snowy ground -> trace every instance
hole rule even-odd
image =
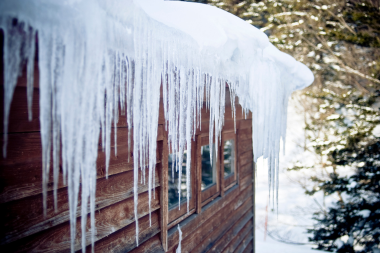
[[[277,241],[267,237],[265,241],[264,240],[264,232],[260,230],[256,229],[256,253],[322,253],[326,251],[318,251],[314,250],[308,245],[294,245],[283,243]]]
[[[256,253],[279,252],[283,253],[290,252],[322,252],[310,249],[314,246],[308,243],[308,235],[306,232],[307,228],[311,228],[313,223],[312,217],[312,213],[317,210],[322,202],[321,196],[306,196],[303,189],[296,181],[302,180],[305,176],[298,172],[287,172],[286,169],[291,161],[303,160],[307,159],[309,160],[313,159],[310,155],[304,152],[302,145],[304,141],[303,128],[303,113],[297,109],[297,100],[291,99],[288,112],[288,123],[286,149],[286,157],[281,157],[280,168],[280,180],[278,204],[278,213],[275,201],[268,204],[268,176],[266,167],[262,160],[258,162],[256,186]],[[265,224],[267,216],[267,236],[265,236]]]

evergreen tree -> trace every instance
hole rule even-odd
[[[380,188],[379,184],[380,180],[380,138],[377,138],[365,144],[353,141],[350,146],[339,150],[334,150],[331,154],[331,160],[335,165],[355,167],[356,169],[355,173],[348,177],[343,177],[335,173],[330,174],[331,180],[323,182],[319,186],[328,194],[332,194],[338,191],[342,196],[342,200],[340,200],[327,210],[315,213],[314,217],[318,222],[315,228],[308,231],[314,235],[310,239],[318,243],[318,249],[329,250],[337,250],[337,252],[374,252],[371,250],[378,249],[380,242]],[[343,237],[347,237],[345,241],[340,240]]]
[[[244,1],[238,0],[226,0],[222,1],[218,0],[208,0],[209,5],[213,5],[231,13],[237,16],[250,23],[253,17],[251,13],[250,12],[251,6],[256,1],[252,0],[248,0]]]

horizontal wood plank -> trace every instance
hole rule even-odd
[[[245,165],[253,162],[253,154],[252,150],[250,150],[243,153],[240,153],[238,156],[239,162],[239,166],[241,167]]]
[[[253,172],[251,171],[254,171],[254,166],[252,165],[254,165],[253,161],[250,163],[248,163],[242,166],[241,165],[240,172],[240,178],[244,178],[245,177],[249,174]]]
[[[226,207],[220,211],[216,214],[204,224],[200,229],[199,233],[196,233],[199,237],[194,240],[194,238],[191,239],[195,241],[201,241],[201,243],[198,243],[196,247],[192,249],[187,246],[192,245],[186,242],[190,239],[189,236],[184,242],[184,251],[190,252],[208,252],[227,231],[248,211],[252,210],[252,200],[253,199],[249,198],[239,206],[235,204],[231,207]]]
[[[161,244],[160,236],[156,235],[154,236],[140,245],[138,246],[140,247],[135,248],[131,251],[129,252],[134,253],[146,253],[150,252],[159,253],[165,253],[165,252]]]
[[[181,225],[183,233],[183,241],[187,237],[192,235],[197,232],[202,225],[216,213],[224,207],[236,201],[241,204],[248,198],[252,197],[252,186],[253,185],[249,186],[242,192],[239,191],[239,187],[237,186],[232,187],[229,191],[228,190],[223,198],[219,197],[212,202],[203,207],[201,213],[190,217],[185,221]],[[170,249],[176,246],[178,242],[178,232],[173,228],[169,230],[168,239],[169,250]],[[193,245],[194,248],[197,245]]]
[[[28,115],[27,96],[27,92],[26,87],[16,87],[14,93],[13,98],[11,104],[8,122],[9,122],[8,129],[8,133],[27,132],[36,132],[40,131],[39,108],[39,98],[38,89],[36,88],[33,89],[32,114],[32,120],[29,122]],[[0,116],[3,123],[4,117],[4,100],[1,100],[0,105]],[[4,98],[4,87],[0,85],[0,94],[1,98]],[[0,133],[4,133],[3,124],[0,124]]]
[[[250,243],[249,242],[247,246],[244,250],[243,253],[251,253],[255,251],[253,251],[254,243],[254,239],[252,239]]]
[[[62,224],[43,231],[34,235],[22,239],[10,244],[2,246],[3,252],[47,252],[70,251],[70,223],[68,221]],[[134,203],[133,196],[129,198],[107,207],[100,209],[95,212],[95,224],[96,228],[95,241],[98,241],[127,226],[134,222]],[[148,197],[148,192],[145,192],[139,195],[138,214],[140,218],[149,214]],[[81,238],[82,234],[81,229],[81,218],[77,218],[76,229],[75,250],[81,250]],[[90,220],[90,215],[87,215],[86,230],[86,245],[91,245],[91,234],[90,229],[91,225]],[[152,199],[151,210],[154,211],[159,208],[159,186],[156,192]]]
[[[113,252],[115,253],[128,252],[136,248],[135,231],[135,222],[124,228],[119,230],[112,234],[112,236],[106,237],[99,241],[95,243],[95,252]],[[159,210],[152,212],[151,217],[151,227],[149,220],[149,214],[139,219],[139,243],[140,245],[151,238],[156,235],[160,232],[159,219]],[[91,247],[87,247],[87,252],[91,252]]]
[[[244,190],[245,189],[249,186],[252,186],[253,182],[253,173],[255,172],[251,171],[248,175],[241,179],[240,182],[239,187],[240,185],[240,191]]]
[[[223,249],[224,250],[219,252],[233,252],[239,247],[241,243],[247,235],[251,235],[252,237],[252,230],[253,228],[252,223],[253,225],[252,220],[248,222],[247,223],[244,227],[228,244],[228,246]]]
[[[12,100],[10,108],[8,131],[8,133],[17,133],[36,132],[40,132],[39,105],[39,87],[33,89],[33,98],[31,110],[32,112],[32,120],[29,122],[28,113],[27,96],[26,79],[23,75],[18,81]],[[127,121],[127,117],[126,113],[122,114],[120,106],[119,107],[119,114],[118,118],[117,127],[128,127]],[[158,124],[165,124],[164,108],[160,105],[159,110]],[[2,101],[0,104],[0,116],[3,121],[4,115],[4,104]],[[4,88],[1,84],[0,89],[0,95],[2,99],[4,96]],[[3,124],[0,124],[0,133],[4,133]],[[112,123],[112,127],[114,127],[114,123]],[[35,79],[35,84],[38,83]]]
[[[215,184],[206,189],[202,191],[201,196],[201,200],[202,204],[206,201],[213,197],[215,198],[215,196],[218,192],[217,184],[215,182]]]
[[[42,151],[40,135],[37,131],[36,133],[18,133],[9,135],[8,148],[8,153],[6,158],[0,156],[0,176],[1,180],[0,193],[0,203],[3,203],[42,193]],[[108,175],[112,175],[128,171],[133,170],[133,138],[132,141],[131,150],[128,149],[128,129],[122,128],[118,130],[117,155],[115,157],[115,147],[113,137],[111,141],[110,159]],[[106,159],[105,154],[102,150],[100,141],[97,163],[97,178],[104,178],[106,173],[105,162]],[[160,141],[163,139],[163,125],[158,126],[157,140]],[[67,187],[63,182],[62,168],[60,171],[58,189]],[[51,171],[48,186],[48,191],[53,190],[53,174]],[[158,164],[161,158],[161,154],[157,149],[156,154],[156,160]],[[4,141],[1,134],[0,142]]]
[[[251,232],[250,234],[249,231],[242,240],[240,240],[238,245],[239,245],[234,252],[235,253],[242,253],[245,249],[247,247],[251,244],[252,244],[252,240],[253,236]]]
[[[252,230],[253,228],[252,224],[252,220],[249,220],[245,225],[231,241],[230,240],[227,247],[226,247],[221,251],[218,252],[234,252],[239,246],[241,242],[248,234],[252,234]]]
[[[54,198],[50,192],[47,200],[47,214],[45,218],[43,214],[42,196],[38,195],[7,203],[0,205],[1,218],[0,216],[1,238],[0,244],[5,244],[52,227],[65,222],[69,220],[69,210],[67,188],[59,189],[57,196],[58,209],[54,211]],[[126,172],[111,176],[107,179],[104,178],[97,180],[96,191],[96,205],[95,209],[98,210],[118,202],[129,198],[133,196],[133,171]],[[139,179],[138,191],[141,193],[148,190],[148,184],[141,184]],[[159,179],[158,168],[156,168],[155,179],[156,186],[159,186]],[[81,215],[80,210],[81,202],[79,197],[78,201],[77,218]],[[148,172],[145,176],[146,183],[148,180]]]
[[[245,234],[248,230],[252,231],[252,222],[248,222],[252,220],[253,216],[252,211],[248,210],[245,214],[241,216],[239,220],[225,233],[222,236],[215,245],[211,248],[209,252],[222,252],[235,237],[240,233],[244,233]]]

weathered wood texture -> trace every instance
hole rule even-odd
[[[192,216],[180,223],[182,231],[182,252],[189,252],[253,252],[253,198],[253,190],[252,186],[253,174],[253,160],[251,131],[251,120],[249,120],[250,125],[247,125],[247,120],[237,121],[238,135],[236,140],[238,144],[237,159],[238,168],[238,184],[226,191],[223,197],[219,197],[201,208],[198,214]],[[169,252],[174,252],[178,246],[178,235],[177,228],[175,227],[169,230],[168,238]],[[246,145],[249,141],[250,145]]]
[[[0,203],[19,199],[42,193],[42,163],[41,154],[42,148],[40,134],[39,132],[32,132],[30,133],[19,133],[9,134],[7,153],[7,157],[0,156],[0,163],[1,167],[0,174],[1,179],[0,198]],[[128,138],[128,132],[127,128],[120,128],[117,132],[118,139],[117,148],[117,156],[114,155],[115,149],[112,137],[111,146],[111,154],[108,175],[113,175],[124,172],[133,170],[133,152],[129,151],[127,142]],[[97,177],[100,179],[106,177],[105,164],[105,154],[102,150],[100,140],[97,164]],[[160,141],[163,137],[163,125],[159,125],[157,140]],[[50,173],[48,190],[53,190],[53,173]],[[60,169],[60,181],[58,185],[58,189],[66,187],[63,183],[62,178],[62,172]],[[161,153],[157,151],[157,163],[160,162]],[[3,143],[3,135],[1,135],[0,142]],[[130,157],[128,162],[128,154]],[[133,146],[133,139],[131,143]]]
[[[70,252],[70,229],[67,187],[60,178],[58,186],[58,209],[54,211],[53,178],[49,179],[46,217],[43,216],[42,199],[42,186],[41,145],[39,115],[39,89],[35,84],[32,107],[33,115],[32,120],[28,122],[25,78],[21,77],[16,88],[11,106],[9,126],[7,157],[0,156],[0,252]],[[128,127],[125,120],[125,115],[121,115],[117,127],[117,144],[112,139],[110,163],[107,180],[105,169],[105,155],[102,150],[100,137],[97,163],[96,218],[95,252],[165,252],[163,245],[170,252],[174,252],[178,246],[178,234],[176,225],[168,230],[169,214],[167,207],[167,199],[161,190],[167,191],[167,183],[162,184],[163,180],[167,181],[167,157],[168,153],[167,136],[164,127],[163,107],[161,102],[157,138],[158,145],[155,177],[156,186],[151,206],[151,226],[149,219],[148,194],[148,185],[139,184],[139,247],[135,241],[135,223],[133,209],[133,151],[128,149]],[[252,131],[251,114],[244,118],[241,107],[237,105],[236,116],[236,134],[237,155],[235,184],[226,185],[220,184],[219,194],[213,195],[211,200],[203,204],[198,193],[194,192],[195,206],[193,213],[178,220],[183,232],[182,252],[253,252],[253,191],[252,184],[253,176]],[[198,141],[208,134],[210,113],[204,107],[201,119],[202,128],[196,131]],[[222,133],[234,133],[235,129],[231,106],[227,103],[225,111],[225,123]],[[81,250],[81,236],[80,197],[77,213],[77,230],[75,242],[75,251]],[[90,214],[86,216],[86,251],[91,252],[90,229]],[[201,180],[200,171],[194,174],[195,184]],[[195,152],[193,159],[195,169],[200,155]],[[3,101],[0,100],[0,117],[3,118]],[[0,87],[0,97],[3,98],[3,87]],[[34,79],[38,82],[38,70]],[[117,156],[113,153],[116,145]],[[194,141],[194,151],[198,144]],[[4,143],[1,133],[0,142]],[[1,123],[0,132],[4,131]],[[133,147],[133,137],[131,143]]]

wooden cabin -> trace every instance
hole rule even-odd
[[[252,146],[252,124],[251,113],[245,118],[240,106],[236,106],[236,134],[231,105],[227,90],[226,95],[225,121],[218,156],[213,155],[214,163],[210,165],[209,144],[209,114],[204,107],[201,118],[201,130],[197,130],[191,153],[192,158],[191,195],[188,213],[186,206],[186,197],[182,197],[180,210],[176,190],[177,184],[172,182],[171,165],[176,162],[169,150],[164,123],[163,103],[161,99],[157,143],[157,160],[154,197],[152,201],[151,227],[149,223],[148,198],[148,185],[140,184],[138,189],[139,195],[138,215],[140,232],[139,237],[140,246],[136,246],[133,204],[133,159],[128,160],[128,152],[133,157],[133,150],[128,151],[128,127],[124,116],[120,115],[117,132],[117,156],[112,152],[109,169],[109,178],[105,179],[105,154],[102,150],[100,140],[97,162],[96,208],[95,217],[96,223],[95,252],[175,252],[179,243],[178,224],[183,232],[181,246],[183,252],[254,252],[254,168]],[[40,133],[39,108],[38,70],[35,66],[35,75],[33,99],[33,118],[29,122],[28,114],[25,72],[19,79],[13,98],[10,111],[8,136],[7,157],[0,157],[0,252],[70,252],[70,226],[67,188],[60,174],[60,182],[58,186],[57,209],[54,209],[53,178],[51,174],[48,186],[47,215],[43,215],[42,184],[42,152]],[[81,251],[80,207],[78,206],[75,251]],[[4,105],[3,69],[1,64],[0,116],[3,120]],[[90,228],[90,217],[88,213],[87,232],[87,251],[91,251]],[[4,124],[0,124],[2,134]],[[3,144],[3,133],[0,142]],[[111,150],[115,148],[112,142]]]

